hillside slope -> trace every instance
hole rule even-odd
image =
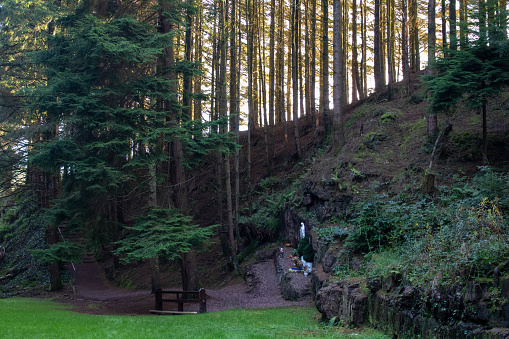
[[[434,173],[436,180],[435,187],[439,190],[443,187],[449,187],[460,178],[470,179],[482,164],[480,115],[476,112],[459,107],[454,115],[438,117],[439,130],[452,124],[452,130],[439,138],[431,170],[429,166],[436,137],[428,137],[426,129],[426,94],[416,75],[409,89],[400,84],[394,87],[393,100],[388,102],[384,95],[372,96],[347,108],[345,123],[346,144],[342,147],[330,141],[324,134],[323,126],[312,128],[310,119],[306,117],[299,120],[301,143],[304,156],[300,159],[296,158],[293,140],[292,125],[278,125],[275,130],[276,146],[273,173],[268,172],[265,149],[265,132],[263,128],[255,129],[251,136],[251,143],[253,199],[253,217],[248,218],[247,143],[247,132],[241,132],[240,174],[242,215],[240,247],[243,257],[253,251],[254,247],[248,245],[284,239],[283,210],[290,205],[299,218],[306,221],[307,227],[338,225],[354,216],[353,202],[361,201],[371,194],[383,194],[400,199],[406,199],[420,193],[426,173]],[[225,205],[220,216],[217,200],[214,159],[212,155],[194,176],[189,185],[196,220],[203,225],[221,223],[221,217],[226,221]],[[505,170],[509,159],[509,139],[507,135],[509,124],[509,95],[505,91],[502,96],[492,102],[488,116],[489,150],[488,158],[491,165],[501,170]],[[209,286],[220,286],[233,279],[228,257],[224,254],[225,248],[220,246],[220,237],[215,237],[215,244],[206,245],[198,250],[199,264],[203,283]],[[130,265],[115,272],[115,280],[130,279],[135,287],[149,286],[145,269]],[[173,285],[178,285],[179,277],[177,264],[164,265],[166,279]],[[310,189],[326,198],[308,197]]]

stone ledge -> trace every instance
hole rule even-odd
[[[283,259],[279,254],[279,250],[277,253],[277,257],[275,261],[277,277],[281,289],[282,297],[286,300],[296,301],[308,296],[311,295],[311,278],[312,274],[305,276],[301,273],[289,273],[289,269],[293,266],[292,260],[288,258],[293,252],[293,247],[284,247]]]
[[[339,281],[326,281],[316,296],[316,306],[326,321],[335,317],[345,323],[357,326],[366,323],[396,337],[453,338],[509,338],[509,302],[505,302],[499,310],[490,310],[488,306],[489,298],[482,293],[482,286],[474,286],[475,282],[468,284],[467,288],[461,288],[457,286],[441,286],[424,295],[422,291],[404,283],[399,275],[394,274],[384,279],[376,279],[352,278]],[[508,284],[504,277],[501,284]]]

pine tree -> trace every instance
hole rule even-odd
[[[140,203],[148,208],[145,213],[137,206],[130,211],[157,228],[167,225],[169,215],[178,215],[172,208],[177,207],[180,213],[188,213],[185,179],[182,175],[184,166],[191,166],[197,154],[204,154],[211,144],[219,144],[211,135],[205,136],[202,131],[196,132],[196,124],[187,116],[181,114],[184,110],[171,73],[191,78],[199,71],[197,65],[189,60],[174,62],[170,36],[175,33],[170,29],[158,31],[153,23],[140,21],[130,16],[101,19],[93,9],[84,3],[74,14],[64,17],[59,23],[58,32],[47,39],[48,49],[35,53],[34,58],[47,80],[31,92],[32,110],[45,119],[45,130],[55,134],[33,145],[34,150],[30,155],[30,163],[47,173],[62,177],[62,190],[49,207],[46,218],[51,226],[67,222],[69,228],[87,228],[88,238],[93,240],[96,246],[117,240],[119,225],[133,216],[123,215],[121,211],[108,203],[122,200],[125,205],[140,206],[139,200],[129,198],[130,194],[147,197]],[[157,185],[171,179],[175,194],[170,201],[158,194],[161,190]],[[183,282],[193,284],[193,274],[189,274],[192,264],[183,264]],[[162,166],[173,169],[169,178],[163,175]],[[189,245],[183,242],[180,254],[185,255]],[[154,279],[157,286],[157,265],[154,263]],[[169,23],[162,14],[163,26]],[[168,205],[161,208],[163,199]],[[146,228],[147,235],[153,230]],[[142,229],[127,229],[138,232]]]
[[[428,76],[424,78],[429,88],[431,95],[430,111],[434,113],[449,113],[460,100],[465,100],[467,106],[481,110],[482,116],[482,152],[485,163],[488,158],[487,119],[487,105],[489,98],[496,96],[503,86],[509,85],[509,42],[505,40],[491,41],[489,46],[486,42],[483,29],[477,31],[479,35],[476,40],[471,42],[471,45],[460,50],[448,50],[449,56],[437,59],[435,67],[437,74],[433,76]],[[477,21],[482,25],[484,20]]]

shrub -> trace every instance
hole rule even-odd
[[[312,262],[314,258],[314,252],[309,239],[308,237],[303,237],[300,241],[297,250],[298,250],[299,256],[303,256],[304,260],[307,262]]]
[[[509,184],[507,173],[499,173],[488,167],[482,167],[471,183],[458,182],[449,190],[441,190],[442,194],[436,199],[436,203],[423,199],[407,202],[390,200],[387,196],[379,195],[371,196],[368,200],[356,203],[357,215],[352,221],[355,226],[346,239],[347,248],[354,251],[370,252],[365,257],[366,274],[382,276],[395,271],[402,273],[406,280],[425,289],[433,287],[438,284],[451,283],[463,284],[476,277],[487,277],[497,265],[502,271],[509,259],[509,248],[506,243],[509,238],[509,224],[504,218],[504,211],[507,211],[507,195]]]
[[[260,183],[261,187],[258,198],[254,201],[252,210],[254,211],[252,215],[245,215],[245,211],[239,218],[239,223],[253,225],[259,231],[270,238],[274,238],[277,234],[281,221],[281,216],[286,204],[295,209],[301,203],[301,199],[296,193],[300,186],[300,181],[296,180],[289,183],[285,180],[281,180],[274,177],[270,177],[265,179]],[[268,189],[270,186],[270,192]]]
[[[509,259],[509,249],[505,241],[509,235],[509,230],[496,203],[484,197],[478,206],[467,208],[461,204],[445,209],[444,213],[452,213],[452,219],[450,223],[440,225],[434,229],[429,224],[425,226],[425,235],[408,242],[403,247],[403,253],[406,262],[405,271],[407,279],[418,285],[426,285],[430,281],[436,284],[446,282],[465,282],[475,276],[485,276],[496,266]]]
[[[317,235],[319,239],[323,241],[326,245],[327,244],[337,239],[343,240],[348,236],[349,232],[348,228],[342,226],[334,225],[333,226],[321,227],[323,228],[314,227],[313,230]]]
[[[392,226],[387,222],[382,203],[376,200],[357,203],[355,207],[358,209],[358,214],[356,218],[352,220],[354,225],[352,232],[348,236],[345,243],[347,247],[353,250],[357,250],[367,252],[383,248],[387,241]]]
[[[391,122],[397,119],[400,116],[396,113],[390,112],[386,112],[388,113],[385,113],[381,116],[380,121],[383,124]]]

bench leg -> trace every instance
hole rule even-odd
[[[204,290],[203,288],[199,290],[199,313],[206,313],[206,297],[205,288]]]
[[[160,289],[156,289],[155,294],[155,309],[161,311],[162,311],[163,307],[162,298],[162,290]]]

